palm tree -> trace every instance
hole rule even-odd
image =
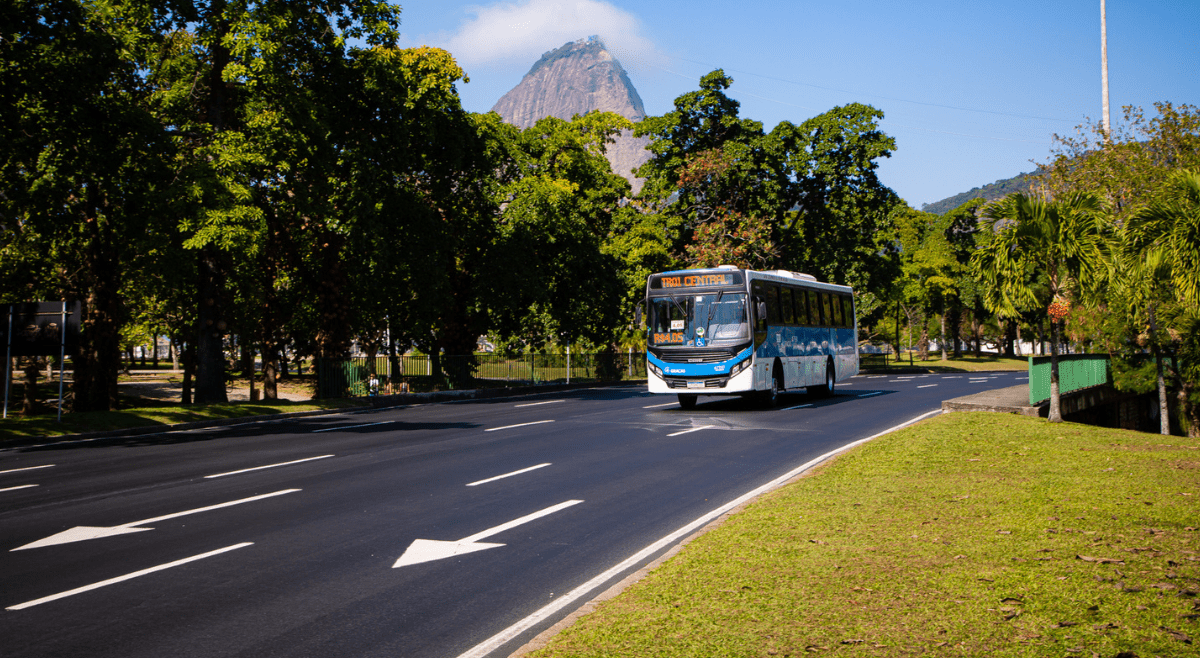
[[[1195,316],[1200,308],[1200,173],[1184,170],[1175,173],[1167,182],[1164,195],[1131,217],[1125,229],[1126,256],[1146,273],[1146,283],[1135,299],[1144,297],[1149,316],[1150,340],[1156,363],[1162,434],[1169,434],[1166,390],[1156,316],[1158,302],[1164,295],[1170,298],[1169,288],[1173,286],[1180,301],[1191,310],[1190,315]],[[1189,404],[1188,396],[1182,395],[1185,406]]]
[[[1053,336],[1051,347],[1051,394],[1049,416],[1050,422],[1061,422],[1058,363],[1061,316],[1068,302],[1082,294],[1084,288],[1104,279],[1107,272],[1108,243],[1103,202],[1095,194],[1071,193],[1057,201],[1015,193],[987,206],[983,214],[994,237],[972,260],[976,272],[991,291],[992,310],[1013,315],[1020,308],[1047,308],[1050,313]],[[1033,284],[1037,274],[1043,274],[1050,285],[1044,287]]]

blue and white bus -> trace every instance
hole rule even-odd
[[[646,298],[648,388],[651,393],[677,394],[681,408],[693,408],[699,395],[739,395],[757,398],[768,406],[774,405],[780,392],[805,388],[809,394],[830,395],[837,382],[858,374],[857,329],[853,291],[850,287],[820,282],[810,275],[784,271],[758,271],[728,266],[714,268],[673,271],[648,276]]]

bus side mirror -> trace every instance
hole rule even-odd
[[[642,318],[643,312],[642,305],[639,303],[635,308],[635,329],[640,327],[642,322]]]
[[[765,302],[759,300],[756,307],[758,321],[765,321],[767,317],[767,306]]]

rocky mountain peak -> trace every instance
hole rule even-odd
[[[492,109],[507,122],[524,129],[532,126],[539,119],[550,116],[569,120],[575,115],[597,110],[613,112],[636,122],[646,116],[641,98],[620,63],[606,48],[602,40],[594,36],[568,43],[545,54],[534,64],[519,84],[503,96]],[[614,171],[630,180],[636,190],[641,188],[641,181],[633,177],[632,170],[648,159],[647,139],[634,137],[626,130],[608,149],[607,156]]]

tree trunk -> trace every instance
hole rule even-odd
[[[194,399],[197,404],[220,403],[227,402],[226,379],[223,333],[227,328],[223,319],[221,294],[224,289],[224,275],[220,260],[220,254],[215,246],[207,245],[199,251],[199,286],[195,373],[196,377]]]
[[[1048,420],[1055,423],[1062,422],[1061,411],[1061,399],[1059,385],[1058,353],[1059,331],[1059,322],[1052,320],[1051,322],[1053,337],[1053,341],[1051,345],[1051,362],[1050,401]]]
[[[26,357],[24,366],[22,370],[24,374],[24,391],[22,403],[21,415],[27,417],[36,413],[38,409],[38,388],[37,383],[40,376],[40,370],[42,366],[40,358],[35,357]]]
[[[1016,332],[1016,320],[1010,319],[1004,319],[1004,336],[1003,340],[1004,348],[1004,356],[1010,358],[1016,358],[1014,347]]]
[[[264,349],[263,354],[263,371],[264,375],[263,388],[263,400],[278,400],[277,380],[278,376],[276,363],[277,359],[276,352]]]
[[[183,378],[181,396],[181,404],[186,405],[192,404],[193,400],[193,384],[195,369],[195,348],[191,343],[187,343],[182,354],[183,366]]]
[[[1149,307],[1149,328],[1151,348],[1155,359],[1156,367],[1157,387],[1159,400],[1160,422],[1160,435],[1170,435],[1170,421],[1167,394],[1164,377],[1163,358],[1158,340],[1156,318],[1156,303],[1151,303]]]
[[[946,343],[947,339],[946,322],[946,314],[945,305],[943,305],[943,311],[940,318],[940,337],[939,339],[941,351],[941,361],[947,361],[947,350]]]

